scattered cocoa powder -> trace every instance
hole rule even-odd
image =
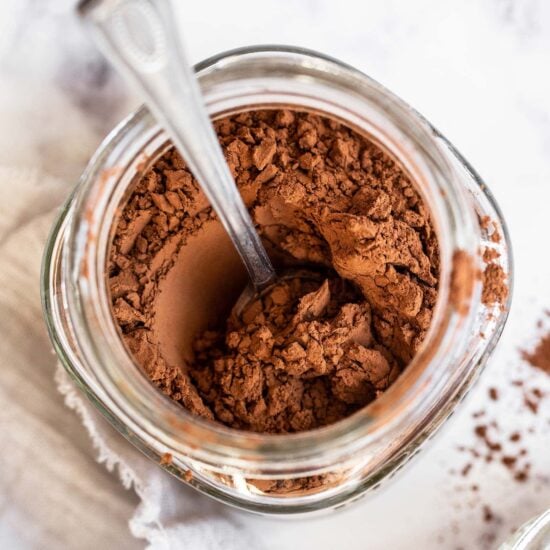
[[[478,444],[477,448],[462,445],[457,447],[459,451],[466,452],[472,457],[477,460],[481,460],[486,463],[499,462],[508,470],[514,480],[521,482],[526,482],[529,476],[530,464],[526,458],[526,453],[525,449],[509,448],[505,449],[506,441],[516,443],[520,441],[521,436],[518,432],[514,432],[508,435],[502,431],[499,425],[496,421],[491,421],[480,424],[476,424],[473,429]],[[468,461],[461,470],[461,474],[464,478],[469,474],[474,466],[474,462]]]
[[[529,352],[524,350],[521,352],[522,358],[532,366],[550,375],[550,333],[543,335],[533,351]]]
[[[521,358],[537,371],[550,375],[550,333],[546,332],[539,340],[532,351],[528,351],[524,349],[520,351]],[[547,394],[538,387],[523,388],[523,402],[526,408],[534,414],[538,414],[540,404]],[[537,324],[539,330],[544,327],[544,322],[541,318]],[[523,381],[514,381],[520,387],[524,386]],[[545,316],[548,317],[548,311]]]
[[[519,357],[534,369],[525,370],[523,364],[516,374],[511,374],[507,383],[499,387],[490,386],[487,390],[486,408],[472,412],[472,430],[475,437],[472,445],[457,445],[457,451],[466,455],[462,466],[451,470],[451,474],[457,476],[455,489],[458,494],[468,488],[471,493],[470,505],[479,509],[482,519],[494,530],[500,521],[493,511],[492,507],[483,500],[483,484],[465,485],[466,480],[471,478],[472,474],[487,465],[505,471],[513,482],[524,485],[531,483],[536,491],[541,486],[548,486],[548,479],[535,471],[529,455],[529,444],[530,434],[539,434],[540,425],[541,403],[546,397],[546,392],[536,386],[539,372],[549,372],[544,367],[546,359],[550,361],[550,345],[545,341],[548,335],[544,334],[545,320],[541,319],[536,325],[543,335],[533,351],[519,350]],[[523,417],[521,422],[510,426],[502,426],[497,422],[502,408],[508,406],[509,397],[519,408],[517,412]],[[485,259],[491,261],[499,257],[490,253]],[[524,493],[531,490],[531,485],[523,489]],[[492,221],[488,220],[488,227],[494,228]],[[526,420],[538,424],[525,425]],[[487,543],[486,547],[493,548],[492,544]],[[465,499],[461,493],[461,503]]]
[[[334,121],[308,113],[278,110],[243,113],[218,120],[215,126],[229,166],[277,269],[289,266],[313,266],[324,276],[320,282],[286,281],[249,306],[240,318],[230,315],[231,304],[246,280],[235,252],[185,163],[171,148],[137,182],[114,230],[108,269],[113,313],[129,351],[155,385],[190,412],[241,429],[271,432],[301,431],[331,423],[354,412],[386,390],[415,355],[429,328],[436,300],[439,275],[439,249],[427,208],[402,168],[372,142]]]
[[[483,518],[485,522],[492,522],[494,519],[494,514],[491,509],[489,505],[484,505],[483,508]]]
[[[499,393],[497,389],[493,387],[490,387],[488,391],[490,399],[494,400],[492,401],[497,401],[499,397]]]
[[[535,388],[524,392],[523,399],[524,404],[532,413],[536,415],[538,413],[539,407],[541,401],[546,395],[537,388]]]

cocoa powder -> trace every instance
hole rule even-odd
[[[498,470],[507,474],[508,479],[521,486],[525,486],[524,492],[537,490],[548,485],[548,478],[541,472],[535,456],[531,456],[531,449],[534,442],[539,441],[547,434],[547,417],[543,408],[548,395],[543,379],[550,365],[550,339],[547,329],[547,325],[550,314],[548,310],[535,326],[540,339],[530,350],[518,349],[517,364],[498,387],[492,386],[487,388],[487,398],[484,408],[471,413],[471,428],[474,438],[468,445],[460,444],[456,448],[466,459],[461,467],[453,469],[450,473],[456,476],[454,486],[463,506],[466,502],[469,506],[479,508],[482,518],[486,521],[494,522],[494,514],[488,515],[486,511],[487,503],[481,498],[485,492],[484,477],[490,478],[492,473],[484,472],[481,484],[470,485],[469,480],[473,474],[479,476],[481,468],[489,468],[494,471]],[[502,418],[511,407],[514,411],[515,421],[502,423]],[[493,261],[499,255],[490,254],[489,261]],[[491,505],[498,507],[499,503],[492,500]],[[470,493],[466,501],[464,498],[464,492]],[[525,369],[525,363],[531,368]]]
[[[495,262],[491,261],[486,266],[482,275],[482,281],[483,285],[482,290],[482,303],[488,306],[495,304],[503,305],[507,299],[508,293],[507,277],[502,267]]]
[[[481,300],[484,305],[488,307],[496,305],[504,306],[509,294],[508,280],[503,268],[498,262],[500,256],[500,252],[494,248],[488,246],[483,251],[482,258],[485,264],[484,269],[481,274],[482,284],[482,293]],[[502,237],[495,221],[488,216],[484,216],[479,219],[482,231],[485,232],[489,240],[496,245],[502,242]]]
[[[247,308],[240,318],[230,315],[231,304],[246,281],[241,265],[220,225],[184,162],[173,149],[167,152],[139,179],[114,229],[108,272],[114,315],[130,353],[157,387],[192,413],[241,429],[275,433],[307,430],[343,419],[384,392],[416,354],[429,328],[436,300],[439,275],[439,249],[427,208],[403,169],[376,145],[349,128],[319,115],[283,110],[248,112],[218,120],[215,126],[229,166],[263,240],[278,269],[288,266],[312,266],[323,275],[319,282],[296,280],[283,282]],[[182,293],[188,298],[178,308]],[[194,287],[185,281],[197,279]]]
[[[544,334],[533,350],[529,351],[522,350],[521,352],[522,358],[528,362],[532,366],[550,375],[550,333]]]
[[[339,420],[370,402],[396,379],[400,370],[396,362],[384,347],[376,343],[371,330],[372,318],[370,305],[356,290],[338,278],[327,279],[321,284],[297,278],[280,282],[264,296],[250,304],[239,317],[232,316],[222,330],[206,332],[195,341],[195,360],[190,367],[190,374],[204,400],[220,421],[227,425],[262,432],[281,432],[302,431]]]

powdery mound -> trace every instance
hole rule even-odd
[[[126,344],[140,366],[159,389],[194,414],[245,429],[274,432],[299,431],[327,424],[349,415],[384,391],[417,353],[431,323],[439,276],[439,247],[427,207],[401,167],[370,141],[339,123],[314,114],[275,110],[244,113],[216,121],[215,127],[229,166],[271,256],[278,266],[308,265],[332,273],[329,282],[320,288],[279,288],[276,293],[289,293],[288,302],[271,305],[267,296],[240,326],[234,319],[221,322],[215,331],[199,335],[194,347],[196,356],[167,361],[154,317],[163,282],[190,240],[206,234],[218,221],[180,156],[171,149],[140,180],[120,215],[108,265],[114,314]],[[311,291],[328,297],[328,306],[303,314],[304,304],[321,299]]]
[[[371,328],[372,321],[370,305],[355,290],[338,278],[326,280],[321,284],[298,278],[280,282],[264,296],[249,304],[239,317],[233,314],[224,329],[206,332],[195,341],[196,361],[191,367],[190,375],[204,401],[211,409],[218,420],[228,426],[260,432],[293,432],[307,430],[334,422],[349,415],[370,402],[393,382],[400,372],[389,351],[375,341]]]

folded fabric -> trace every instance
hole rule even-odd
[[[2,265],[0,272],[1,338],[0,394],[2,399],[0,425],[4,448],[0,457],[0,504],[4,504],[0,517],[15,525],[11,531],[2,530],[0,542],[1,547],[14,547],[22,530],[30,546],[52,547],[67,539],[67,547],[74,547],[83,525],[69,525],[67,508],[86,510],[94,505],[89,495],[100,490],[104,474],[100,469],[84,472],[71,468],[71,448],[86,440],[85,430],[76,431],[63,420],[62,398],[56,393],[51,379],[55,373],[55,381],[68,406],[78,413],[96,449],[98,461],[110,471],[116,470],[123,486],[135,490],[142,503],[132,512],[127,506],[123,511],[130,517],[130,528],[133,535],[148,541],[152,549],[183,548],[225,549],[240,548],[244,539],[242,529],[226,507],[199,495],[163,471],[147,459],[110,426],[79,391],[61,366],[57,365],[45,330],[39,299],[39,276],[41,259],[45,241],[58,209],[70,190],[66,184],[35,171],[0,167],[0,246]],[[102,495],[104,512],[123,515],[115,491]],[[116,536],[106,538],[119,548],[123,543]],[[18,493],[14,496],[11,492],[16,483]],[[45,532],[58,530],[54,536]],[[89,529],[101,530],[96,524]]]

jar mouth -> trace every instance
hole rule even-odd
[[[196,417],[164,396],[140,373],[123,344],[112,317],[106,285],[105,268],[112,223],[126,188],[135,175],[135,169],[163,142],[163,135],[144,106],[120,124],[106,139],[84,173],[68,223],[64,261],[68,284],[67,298],[69,309],[79,313],[76,322],[82,329],[77,336],[85,356],[98,366],[93,383],[98,398],[130,428],[166,451],[187,454],[216,464],[222,455],[228,464],[243,465],[260,458],[277,469],[296,467],[296,461],[311,460],[319,464],[321,449],[326,463],[342,459],[392,429],[408,429],[427,421],[428,405],[433,409],[441,405],[438,395],[447,382],[448,370],[463,354],[471,328],[480,311],[480,283],[476,284],[467,314],[458,314],[449,298],[454,252],[463,250],[478,262],[480,237],[476,214],[454,170],[434,142],[434,129],[404,102],[364,74],[334,59],[311,51],[280,46],[260,46],[226,52],[202,62],[196,67],[209,112],[216,117],[229,112],[284,105],[307,110],[317,110],[362,131],[400,161],[430,208],[438,235],[441,255],[441,273],[436,307],[424,344],[394,384],[370,405],[350,416],[333,424],[310,431],[288,434],[266,434],[237,430]],[[132,149],[132,158],[123,166],[109,165],[106,157],[126,148]],[[487,348],[498,338],[505,319],[501,317],[487,337]],[[147,131],[140,136],[137,127],[147,125]],[[269,70],[265,63],[265,56],[270,58]],[[142,146],[134,147],[139,137]]]

